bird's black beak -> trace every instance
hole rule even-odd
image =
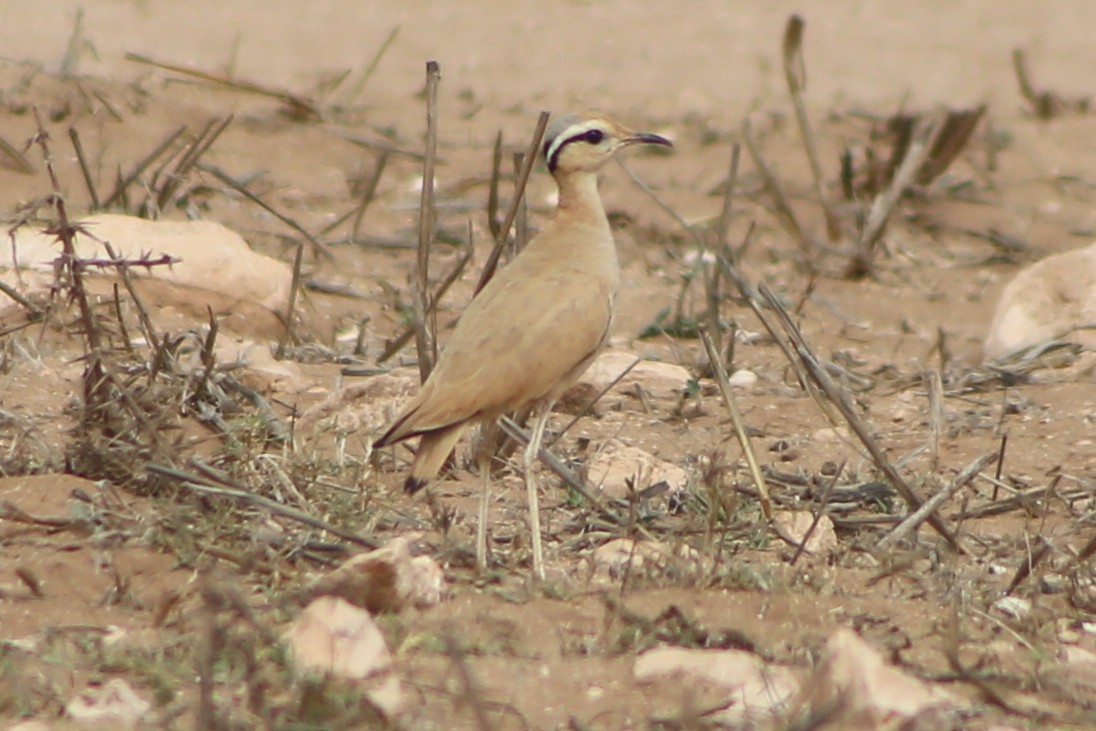
[[[621,142],[626,145],[637,144],[650,144],[668,147],[673,147],[673,143],[668,139],[658,134],[642,132],[628,134]]]

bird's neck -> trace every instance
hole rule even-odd
[[[555,262],[565,261],[567,267],[581,271],[594,271],[604,278],[614,292],[619,285],[619,266],[614,239],[598,190],[597,173],[574,171],[556,177],[559,188],[559,199],[555,216],[526,249],[532,257],[544,257]]]
[[[606,214],[598,190],[598,181],[596,172],[575,171],[555,177],[559,188],[558,216],[567,218],[573,221],[596,225],[603,225],[607,230],[608,224]]]

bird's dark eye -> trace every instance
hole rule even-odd
[[[596,145],[602,142],[605,136],[603,131],[598,129],[591,129],[584,136],[585,140],[592,145]]]

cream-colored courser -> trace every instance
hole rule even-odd
[[[530,406],[539,410],[524,457],[535,575],[543,579],[544,571],[534,464],[553,404],[592,362],[607,339],[621,277],[613,238],[598,190],[597,172],[620,149],[635,144],[672,145],[668,140],[656,134],[635,132],[599,115],[572,115],[556,119],[547,128],[543,149],[547,164],[559,187],[558,207],[554,216],[509,265],[498,272],[466,308],[423,387],[373,446],[380,448],[416,436],[422,437],[404,488],[412,494],[436,476],[467,426]],[[489,470],[485,470],[476,541],[477,566],[485,566]]]

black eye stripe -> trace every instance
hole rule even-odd
[[[547,160],[548,166],[550,171],[554,171],[558,162],[559,156],[564,148],[574,142],[586,142],[592,144],[598,144],[604,140],[605,134],[603,130],[594,128],[574,135],[566,139],[557,146],[551,157]],[[552,145],[552,140],[544,144],[544,152],[547,155]]]

